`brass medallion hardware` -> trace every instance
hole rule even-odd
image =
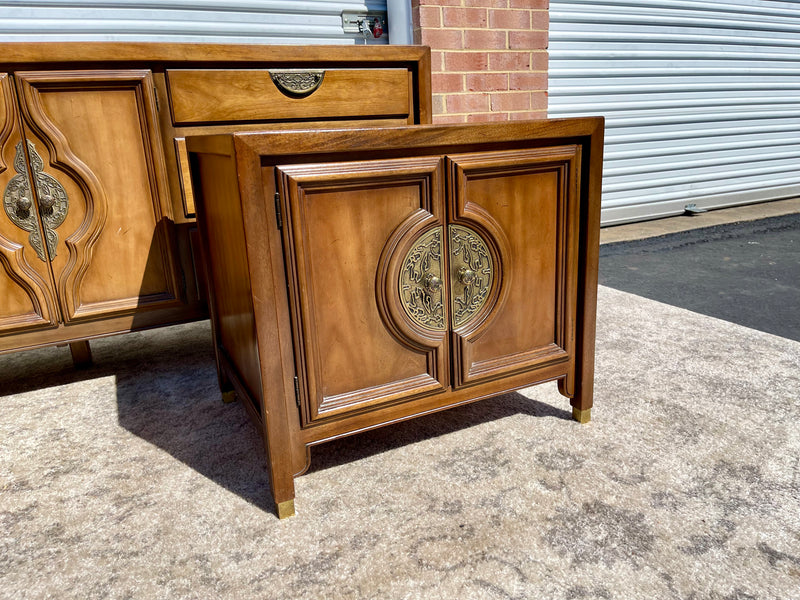
[[[403,260],[399,283],[400,300],[405,311],[412,320],[422,327],[430,330],[441,331],[445,330],[445,322],[442,283],[442,242],[443,228],[437,227],[420,237]]]
[[[16,146],[14,165],[17,174],[8,183],[3,196],[3,202],[6,213],[12,222],[22,229],[29,232],[29,242],[42,261],[52,260],[56,255],[58,236],[54,230],[64,222],[68,211],[68,198],[63,186],[54,178],[43,171],[44,163],[31,142],[27,143],[32,172],[35,178],[39,209],[38,216],[32,201],[32,191],[26,167],[22,140]],[[43,243],[39,228],[39,217],[47,242]]]
[[[314,92],[321,84],[325,74],[325,70],[308,70],[287,69],[283,70],[270,70],[270,75],[272,80],[278,89],[285,95],[295,98],[300,98],[308,96]]]
[[[493,265],[488,246],[480,236],[471,229],[458,225],[449,225],[451,274],[455,275],[451,279],[451,301],[453,328],[461,326],[474,316],[486,303],[493,280]]]

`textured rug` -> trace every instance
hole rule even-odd
[[[65,348],[0,356],[0,598],[71,598],[458,599],[800,599],[800,343],[606,288],[600,289],[595,408],[591,424],[581,426],[569,419],[568,403],[548,384],[314,448],[311,472],[297,479],[297,516],[281,522],[273,515],[260,440],[238,404],[222,405],[217,391],[207,322],[94,341],[95,368],[73,371]]]

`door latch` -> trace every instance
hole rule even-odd
[[[350,12],[342,12],[342,25],[344,33],[355,34],[360,35],[366,39],[376,39],[381,37],[386,30],[387,26],[387,13],[380,11],[367,11],[358,13]]]

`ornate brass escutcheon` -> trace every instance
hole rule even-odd
[[[475,231],[460,225],[449,225],[451,281],[451,299],[453,327],[459,327],[472,318],[486,303],[493,280],[493,265],[488,246]]]
[[[52,260],[56,255],[58,236],[54,230],[64,222],[68,211],[68,198],[63,186],[54,178],[43,171],[44,163],[31,142],[27,142],[28,153],[38,195],[38,215],[32,200],[33,191],[27,173],[23,144],[21,140],[16,147],[14,166],[17,173],[7,184],[3,197],[4,210],[13,223],[30,234],[28,240],[42,261]],[[39,218],[47,241],[43,243],[39,227]]]
[[[290,97],[296,98],[300,98],[308,96],[314,92],[321,84],[325,74],[325,70],[307,70],[285,69],[283,70],[270,70],[270,75],[272,80],[278,89],[284,94]]]
[[[442,242],[443,228],[437,227],[420,237],[404,258],[400,274],[399,285],[400,299],[405,311],[412,320],[422,327],[430,330],[441,331],[445,330],[442,271]]]

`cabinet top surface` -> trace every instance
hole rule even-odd
[[[218,154],[232,154],[236,146],[262,156],[278,156],[308,154],[327,154],[339,152],[366,150],[399,150],[449,147],[459,152],[468,151],[473,147],[491,144],[594,137],[602,143],[604,117],[582,117],[566,119],[546,119],[500,123],[453,125],[417,125],[406,127],[330,129],[282,131],[245,132],[217,135],[187,137],[187,147],[191,152]]]
[[[32,63],[78,63],[93,62],[114,64],[136,62],[180,62],[217,63],[240,62],[310,63],[321,62],[331,63],[344,62],[419,62],[429,55],[429,49],[424,46],[413,46],[299,45],[209,44],[181,43],[116,42],[9,42],[0,44],[0,70],[5,65]]]

